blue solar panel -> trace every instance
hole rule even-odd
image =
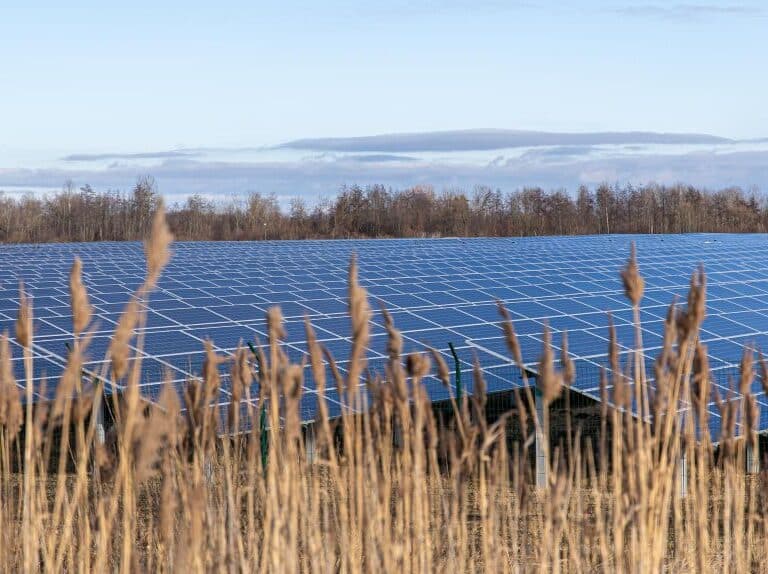
[[[404,334],[404,338],[407,343],[414,342],[418,343],[420,347],[441,348],[445,348],[449,340],[455,342],[460,338],[456,330],[437,327],[433,328],[413,331]],[[410,344],[406,344],[407,350],[414,350],[414,346]]]
[[[447,327],[454,327],[466,325],[470,325],[477,322],[476,318],[455,308],[435,308],[431,309],[423,309],[412,312],[417,316],[442,326]]]
[[[198,351],[202,349],[202,343],[201,339],[191,336],[187,332],[173,331],[154,331],[145,333],[145,337],[143,343],[143,350],[150,355],[154,356],[192,352]]]
[[[691,272],[702,262],[708,274],[708,315],[701,334],[720,385],[726,390],[746,346],[768,347],[768,235],[684,235],[680,236],[618,236],[487,239],[381,240],[232,243],[177,243],[174,257],[149,301],[143,353],[142,388],[150,399],[158,395],[167,370],[178,386],[186,377],[199,374],[203,361],[202,342],[210,336],[221,353],[231,352],[240,341],[266,340],[265,309],[280,304],[286,323],[288,354],[294,360],[306,359],[305,315],[311,319],[318,339],[337,359],[344,375],[352,331],[346,313],[348,263],[353,253],[358,255],[360,283],[368,289],[373,310],[369,357],[372,371],[384,372],[386,337],[380,303],[389,309],[397,327],[402,331],[405,351],[436,347],[450,364],[448,341],[457,346],[465,371],[466,389],[472,391],[472,362],[476,356],[484,367],[487,388],[493,392],[520,387],[522,379],[511,363],[495,302],[501,299],[511,312],[527,364],[536,367],[546,324],[552,329],[555,350],[561,345],[561,331],[568,330],[569,348],[577,363],[577,389],[596,397],[600,370],[607,362],[609,311],[624,353],[634,345],[633,313],[625,299],[618,275],[627,258],[630,242],[635,240],[646,289],[641,316],[646,367],[651,373],[654,354],[664,341],[660,335],[668,305],[676,295],[684,304]],[[18,303],[18,281],[23,279],[35,306],[35,384],[60,374],[66,359],[66,343],[72,339],[67,276],[75,254],[81,257],[98,327],[89,352],[89,366],[103,371],[109,333],[144,274],[143,247],[137,243],[103,243],[0,246],[5,272],[0,279],[0,329],[12,331]],[[424,383],[434,401],[447,398],[450,391],[432,376]],[[316,398],[307,392],[302,408],[303,417],[314,418]],[[14,372],[21,375],[20,347],[14,346]],[[226,404],[228,383],[225,375],[221,403]],[[331,396],[336,411],[344,400]],[[310,376],[306,377],[307,389],[315,388]],[[768,430],[768,421],[761,420],[761,428]],[[229,365],[219,366],[224,375]]]
[[[251,305],[243,304],[237,304],[235,305],[213,306],[209,309],[216,314],[230,321],[246,321],[260,319],[264,314],[264,310]]]
[[[309,313],[313,315],[322,314],[336,314],[343,313],[347,310],[348,306],[345,302],[335,299],[319,299],[302,301],[302,304],[310,310]]]
[[[251,328],[238,325],[225,325],[219,326],[197,328],[189,330],[188,334],[202,340],[209,337],[219,349],[226,350],[231,350],[236,349],[239,344],[246,346],[248,342],[254,343],[257,337],[263,339],[265,335]]]
[[[146,328],[149,329],[161,328],[178,327],[179,322],[171,319],[164,315],[165,311],[157,312],[159,311],[151,310],[146,313]]]

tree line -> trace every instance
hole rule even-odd
[[[514,236],[622,233],[750,232],[765,232],[768,228],[768,197],[755,190],[745,191],[737,187],[710,191],[687,185],[602,185],[593,189],[582,185],[575,193],[531,187],[507,193],[481,185],[469,192],[448,189],[439,192],[427,185],[396,190],[380,185],[344,186],[334,198],[320,200],[310,207],[302,198],[293,198],[283,207],[275,195],[254,194],[216,202],[196,194],[167,207],[168,222],[177,239],[185,240],[238,240],[379,237]],[[70,184],[57,194],[14,197],[0,193],[0,242],[25,242],[137,240],[146,236],[160,197],[153,179],[144,177],[129,192],[96,193],[88,184],[78,189]]]

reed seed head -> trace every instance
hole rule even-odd
[[[16,339],[19,344],[26,348],[31,347],[32,341],[32,305],[25,291],[23,283],[20,283],[19,290],[19,306],[16,324]]]
[[[428,375],[431,367],[429,358],[425,355],[421,353],[410,353],[406,359],[406,368],[409,376],[416,379],[420,379]]]
[[[113,374],[116,380],[122,379],[127,371],[128,361],[130,354],[130,349],[129,344],[132,337],[139,318],[140,313],[138,300],[135,298],[131,298],[119,320],[110,344],[109,352]]]
[[[697,332],[704,320],[706,315],[706,277],[703,266],[700,266],[691,276],[688,300],[687,312],[691,329]]]
[[[147,287],[151,289],[155,287],[162,271],[169,261],[171,256],[169,246],[174,239],[168,227],[162,202],[160,202],[154,215],[150,237],[145,243],[145,255],[147,267]]]
[[[575,379],[575,365],[569,354],[568,347],[568,340],[567,331],[562,331],[561,352],[561,365],[563,380],[567,386],[571,386]]]
[[[630,256],[624,269],[621,273],[621,277],[624,287],[626,297],[629,299],[633,306],[638,307],[643,296],[644,288],[644,280],[640,274],[636,254],[636,247],[634,242],[632,242]]]
[[[739,391],[744,397],[750,392],[752,383],[754,379],[754,352],[750,347],[745,347],[740,364],[739,379]]]
[[[440,353],[433,348],[430,348],[430,352],[433,360],[436,364],[437,374],[441,382],[446,388],[450,386],[450,372],[448,366],[446,362],[443,358]]]
[[[709,366],[706,346],[698,342],[695,349],[692,368],[693,372],[692,382],[693,400],[699,410],[704,409],[709,401],[710,383],[710,379]]]
[[[542,354],[539,363],[538,379],[543,398],[545,404],[549,404],[561,394],[563,382],[560,373],[556,372],[554,364],[554,356],[551,344],[551,332],[547,325],[544,332],[544,338]]]
[[[497,301],[497,305],[502,318],[502,326],[505,336],[507,346],[515,362],[519,368],[523,368],[524,365],[521,350],[511,317],[508,311],[501,301]]]
[[[73,332],[76,338],[85,330],[90,322],[92,315],[92,308],[90,304],[86,289],[82,281],[82,263],[79,257],[76,257],[71,268],[69,277],[71,306],[73,318]]]
[[[385,308],[381,308],[385,323],[385,327],[388,335],[387,344],[387,352],[391,362],[398,361],[402,352],[403,341],[401,333],[395,326],[391,316]]]
[[[472,396],[472,400],[476,410],[478,421],[482,427],[485,423],[485,407],[487,400],[487,387],[479,359],[475,353],[473,364],[473,377],[474,391]],[[546,392],[545,394],[545,402],[546,400]]]
[[[349,313],[352,323],[352,336],[353,340],[360,340],[367,344],[367,336],[371,314],[371,310],[368,302],[366,290],[359,285],[357,259],[353,256],[350,263],[349,272],[349,286],[348,290],[349,302]]]
[[[284,327],[282,312],[279,306],[273,306],[267,310],[267,326],[270,343],[278,344],[280,340],[285,339],[286,335]]]
[[[204,342],[205,356],[202,367],[202,378],[206,387],[206,390],[209,397],[214,397],[218,395],[220,380],[219,365],[225,360],[215,352],[212,341],[208,339]]]

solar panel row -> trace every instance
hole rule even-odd
[[[691,271],[702,262],[708,275],[708,315],[701,337],[708,347],[715,382],[724,387],[746,346],[768,346],[768,237],[760,235],[687,235],[679,236],[617,236],[474,239],[318,241],[238,243],[175,243],[173,259],[147,305],[147,322],[142,331],[142,391],[150,398],[157,395],[166,371],[178,386],[191,375],[198,374],[203,363],[202,342],[210,337],[220,352],[231,352],[241,340],[266,340],[265,311],[279,304],[286,319],[288,355],[297,362],[307,355],[302,317],[309,316],[320,340],[337,358],[342,374],[346,373],[351,331],[345,314],[349,257],[358,254],[360,282],[369,292],[375,311],[372,320],[369,360],[373,370],[383,369],[386,338],[380,306],[387,307],[404,337],[406,351],[435,346],[449,362],[448,341],[456,346],[469,382],[472,362],[476,356],[486,373],[489,391],[500,391],[522,385],[518,371],[512,367],[501,330],[495,300],[503,301],[512,314],[526,361],[535,362],[540,352],[545,324],[553,330],[553,345],[559,349],[562,330],[569,331],[569,351],[576,357],[580,375],[575,388],[597,398],[599,369],[606,364],[608,311],[612,313],[620,345],[626,354],[634,345],[633,315],[624,297],[617,271],[625,264],[631,240],[636,242],[646,290],[642,308],[642,335],[648,365],[662,344],[662,324],[669,303],[676,297],[685,298]],[[34,298],[37,360],[34,373],[39,397],[50,397],[54,388],[42,389],[42,379],[54,380],[61,372],[66,358],[66,343],[72,340],[67,275],[75,254],[84,261],[84,277],[96,314],[88,369],[106,372],[104,358],[120,312],[144,275],[143,250],[138,243],[104,243],[0,246],[5,269],[0,279],[0,328],[11,328],[18,304],[18,281],[23,279],[28,293]],[[307,370],[303,416],[315,417],[314,384]],[[431,376],[425,382],[433,400],[447,399],[447,391]],[[223,380],[222,406],[229,400],[226,366],[222,366]],[[18,357],[13,366],[19,380],[24,370]],[[760,403],[768,408],[768,399],[755,387]],[[336,409],[342,399],[329,392]],[[710,408],[717,426],[717,408]]]

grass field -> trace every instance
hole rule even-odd
[[[0,341],[0,567],[1,571],[159,572],[377,572],[550,571],[554,572],[767,571],[766,481],[745,471],[747,446],[756,444],[757,407],[749,391],[756,370],[766,368],[761,359],[745,354],[735,397],[717,397],[724,428],[715,447],[706,430],[710,392],[706,352],[697,337],[705,312],[706,277],[695,270],[686,307],[671,307],[665,326],[665,345],[655,365],[655,387],[649,392],[640,353],[622,365],[614,336],[609,350],[611,365],[602,380],[601,433],[595,450],[574,432],[566,449],[545,447],[549,478],[546,487],[534,488],[530,462],[535,434],[548,434],[549,419],[537,420],[531,392],[519,391],[512,409],[491,425],[487,422],[481,369],[475,369],[474,396],[452,401],[451,416],[438,418],[419,380],[435,370],[448,387],[450,372],[437,353],[402,354],[402,339],[391,320],[387,326],[389,362],[385,379],[368,381],[373,401],[366,405],[357,383],[364,375],[370,309],[365,290],[358,285],[354,261],[349,272],[349,316],[354,332],[348,377],[326,376],[327,357],[306,324],[320,413],[310,456],[300,418],[301,367],[290,364],[280,345],[282,326],[279,308],[268,312],[269,341],[259,350],[259,402],[283,406],[268,411],[267,434],[261,437],[260,410],[254,406],[222,415],[210,405],[219,390],[217,362],[229,361],[235,398],[250,399],[256,358],[244,347],[231,358],[218,357],[210,347],[200,380],[191,382],[182,398],[169,385],[156,405],[147,405],[139,396],[140,361],[132,361],[128,340],[143,320],[139,306],[129,301],[110,344],[111,375],[128,389],[114,403],[115,427],[102,442],[96,416],[103,393],[82,383],[81,368],[88,347],[91,312],[78,261],[73,263],[70,285],[76,340],[52,404],[23,403],[12,375],[8,338]],[[558,357],[546,343],[539,358],[537,383],[546,406],[573,383],[574,370],[566,349]],[[171,237],[160,210],[146,244],[147,275],[136,296],[149,296],[170,256]],[[14,338],[25,347],[26,369],[31,379],[32,308],[22,299]],[[644,283],[632,256],[620,276],[638,316]],[[351,407],[337,420],[329,420],[323,394],[325,388],[335,388]],[[513,325],[500,309],[511,359],[522,365]],[[253,432],[220,438],[220,428],[254,428]],[[687,464],[687,495],[682,497],[679,463]],[[514,424],[523,435],[509,447],[507,430]],[[31,384],[19,381],[31,397]]]

